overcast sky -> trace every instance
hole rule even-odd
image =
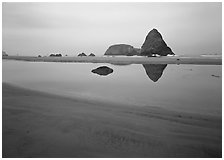
[[[137,48],[141,47],[147,34],[151,29],[156,28],[162,35],[165,41],[175,54],[182,55],[203,54],[216,53],[221,54],[222,46],[222,7],[221,2],[217,3],[14,3],[3,3],[2,21],[3,30],[2,34],[3,38],[3,48],[8,54],[31,55],[48,55],[53,52],[57,52],[70,55],[76,55],[81,52],[89,53],[93,53],[97,55],[103,55],[108,47],[113,44],[123,43],[132,45]]]

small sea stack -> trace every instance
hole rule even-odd
[[[92,53],[88,56],[90,56],[94,57],[96,55]]]
[[[62,54],[50,54],[50,57],[62,57]]]
[[[79,56],[88,56],[84,53],[80,53],[80,54],[77,55]]]

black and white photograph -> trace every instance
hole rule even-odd
[[[2,146],[2,158],[222,158],[222,2],[83,2],[2,2]]]

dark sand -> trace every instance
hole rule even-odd
[[[99,102],[94,102],[67,98],[34,91],[26,90],[3,83],[2,89],[3,91],[3,106],[3,131],[2,135],[3,141],[3,157],[221,157],[222,153],[222,138],[221,117],[216,117],[171,111],[155,107],[120,106],[113,104],[106,104]]]

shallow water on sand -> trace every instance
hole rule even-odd
[[[154,106],[163,107],[168,109],[179,110],[189,112],[221,116],[222,98],[222,69],[221,65],[216,66],[196,65],[168,65],[165,67],[161,66],[145,66],[137,64],[122,66],[107,64],[62,63],[30,62],[24,62],[9,60],[3,60],[3,74],[2,81],[26,88],[55,94],[64,95],[72,97],[85,98],[92,100],[99,100],[109,102],[113,102],[139,106]],[[113,73],[103,76],[92,73],[91,70],[101,66],[107,66],[113,69]]]

